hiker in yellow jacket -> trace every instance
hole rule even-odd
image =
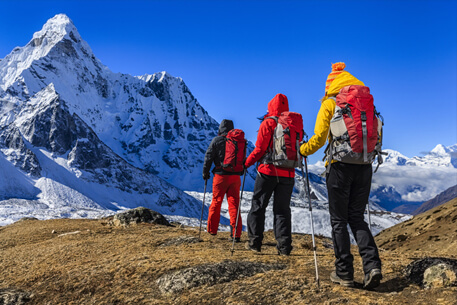
[[[363,260],[364,278],[364,288],[371,289],[378,286],[382,278],[381,267],[381,262],[376,244],[367,224],[364,220],[364,213],[368,200],[371,186],[372,170],[371,164],[354,164],[332,161],[326,179],[328,193],[330,214],[335,255],[335,270],[331,274],[330,278],[332,282],[348,287],[354,287],[354,278],[353,257],[350,250],[350,239],[347,225],[349,224],[358,245],[360,254]],[[315,124],[314,134],[309,141],[300,146],[300,153],[305,156],[309,156],[325,145],[327,138],[331,141],[330,122],[334,114],[336,104],[334,99],[343,87],[351,85],[358,85],[365,86],[362,82],[345,70],[345,63],[340,62],[332,65],[332,70],[327,79],[325,93]]]

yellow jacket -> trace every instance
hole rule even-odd
[[[305,156],[308,156],[314,153],[322,147],[326,142],[328,137],[330,142],[329,127],[330,129],[330,122],[334,114],[336,104],[334,100],[329,98],[337,95],[342,88],[349,85],[363,85],[365,84],[346,71],[343,71],[332,81],[324,98],[317,116],[314,130],[314,134],[307,143],[304,143],[300,148],[300,153]]]

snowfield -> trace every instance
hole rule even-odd
[[[312,234],[309,206],[307,201],[299,193],[292,196],[291,208],[292,214],[292,232],[298,233]],[[413,216],[371,209],[371,216],[372,232],[375,235],[381,231],[396,224],[410,219]],[[328,203],[320,201],[313,201],[312,208],[312,213],[314,224],[315,234],[331,238],[331,231],[330,218],[328,210]],[[241,206],[241,214],[243,226],[243,231],[246,231],[245,225],[247,220],[247,216],[251,206],[252,192],[244,191]],[[221,209],[221,214],[225,219],[222,220],[218,230],[222,231],[230,231],[229,222],[228,204],[225,197]],[[265,230],[269,230],[273,229],[273,217],[272,204],[271,200],[266,213],[265,226]],[[185,192],[202,202],[203,198],[203,193],[197,192]],[[209,207],[212,197],[212,193],[207,192],[205,196],[205,206]],[[182,224],[198,226],[195,220],[190,221],[180,220]],[[207,221],[207,215],[203,220],[202,230],[205,231]],[[365,218],[368,223],[367,213]]]

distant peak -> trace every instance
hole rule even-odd
[[[30,43],[33,47],[40,46],[43,44],[48,45],[55,44],[65,38],[73,40],[75,42],[79,42],[81,38],[78,32],[71,19],[67,15],[63,14],[57,14],[46,22],[41,30],[33,34],[33,38]]]
[[[69,17],[65,14],[58,14],[48,20],[46,23],[47,24],[69,24],[69,23],[73,24],[73,23]]]
[[[440,155],[448,153],[448,151],[444,145],[440,144],[438,144],[431,152],[435,154],[439,154]]]

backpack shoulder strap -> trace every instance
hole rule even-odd
[[[273,152],[272,143],[273,145],[274,134],[274,130],[273,133],[270,139],[269,138],[269,142],[265,155],[260,159],[260,163],[266,164],[269,163],[271,156],[271,155]],[[278,125],[278,117],[276,116],[269,116],[264,118],[264,122],[267,119],[273,119]]]
[[[275,120],[276,124],[278,121],[278,117],[276,116],[270,116],[265,118],[266,119],[271,119]]]

